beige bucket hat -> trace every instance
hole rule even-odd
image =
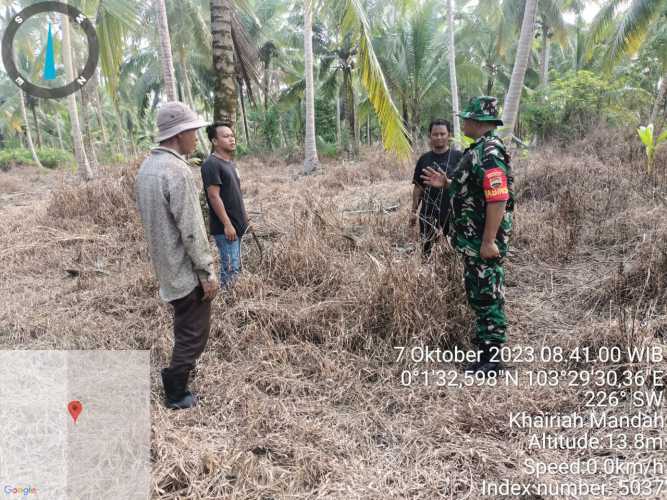
[[[159,143],[177,135],[182,132],[207,126],[207,123],[202,119],[185,104],[177,101],[173,101],[164,104],[158,109],[157,120],[158,133],[157,142]]]

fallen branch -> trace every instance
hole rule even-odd
[[[386,207],[379,206],[381,207],[376,209],[355,210],[349,209],[345,209],[341,212],[351,214],[379,213],[388,214],[397,211],[400,207],[400,203]]]

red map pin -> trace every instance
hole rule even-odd
[[[77,420],[79,416],[82,412],[83,408],[82,404],[78,401],[76,400],[72,400],[68,405],[68,410],[74,421],[76,423]]]

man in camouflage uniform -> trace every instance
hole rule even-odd
[[[473,98],[459,115],[463,120],[463,133],[475,141],[466,151],[452,178],[448,179],[444,173],[429,169],[423,175],[424,182],[435,187],[447,186],[450,199],[450,236],[452,245],[463,256],[465,288],[469,304],[477,316],[475,343],[479,346],[479,361],[470,366],[468,370],[486,373],[502,369],[502,363],[491,361],[491,357],[506,340],[507,320],[504,310],[504,275],[503,260],[507,253],[514,205],[512,176],[509,156],[502,141],[495,133],[496,126],[504,124],[498,117],[497,102],[494,97],[483,96]]]

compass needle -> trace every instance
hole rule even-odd
[[[43,79],[46,81],[55,80],[56,78],[56,74],[55,59],[52,29],[51,23],[49,23],[49,28],[48,32],[46,52],[46,56],[43,75]]]

